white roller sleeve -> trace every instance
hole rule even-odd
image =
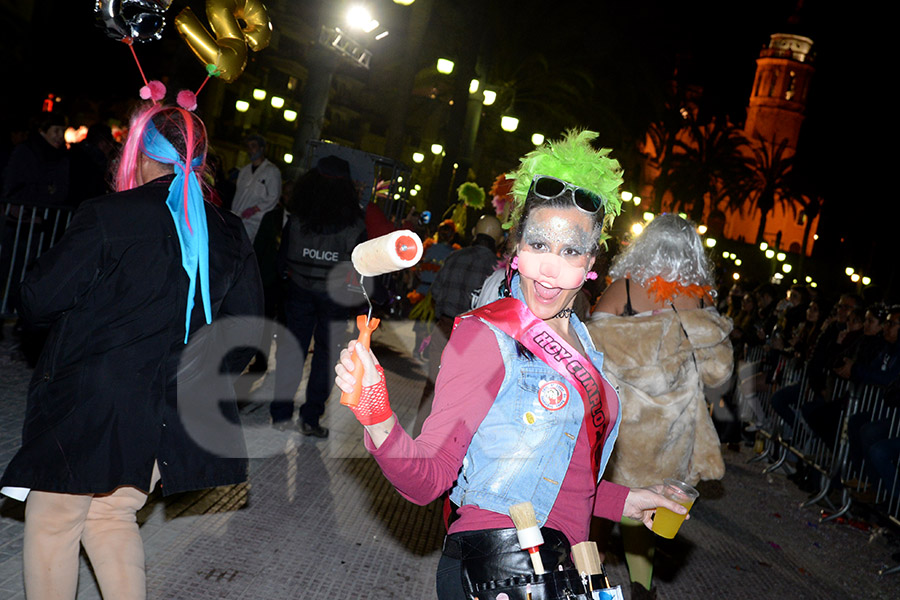
[[[372,239],[358,245],[352,250],[351,259],[354,267],[362,276],[371,277],[412,267],[421,259],[423,252],[422,242],[415,232],[408,230],[400,230]]]
[[[533,526],[517,530],[517,535],[519,543],[521,549],[525,550],[531,548],[542,545],[544,542],[539,526]]]

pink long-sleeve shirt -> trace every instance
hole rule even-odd
[[[376,449],[369,436],[365,436],[366,447],[376,460],[387,478],[404,497],[422,506],[437,498],[454,484],[471,439],[493,404],[505,375],[504,363],[494,334],[481,320],[470,318],[461,321],[454,331],[442,356],[431,415],[424,422],[421,434],[414,440],[396,423],[381,447]],[[562,531],[572,544],[587,540],[591,514],[617,522],[622,518],[628,488],[606,481],[595,484],[590,463],[590,446],[585,426],[582,424],[567,472],[545,526]],[[482,509],[473,504],[459,508],[459,518],[450,525],[450,533],[481,529],[514,527],[509,515]]]

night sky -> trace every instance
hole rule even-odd
[[[536,2],[524,0],[507,4],[520,9],[499,21],[494,13],[490,26],[495,47],[512,43],[539,48],[552,64],[589,63],[596,86],[589,94],[600,124],[613,121],[622,129],[615,137],[639,137],[643,127],[658,114],[660,91],[675,70],[704,87],[704,109],[743,122],[757,55],[773,32],[798,32],[815,39],[816,70],[799,151],[807,177],[832,204],[823,217],[819,233],[829,240],[847,240],[841,248],[831,241],[820,244],[830,252],[858,253],[862,262],[873,254],[872,226],[878,233],[887,225],[865,224],[870,218],[860,212],[834,208],[848,178],[834,182],[835,147],[865,160],[869,153],[861,147],[859,130],[845,112],[834,114],[833,98],[845,96],[853,84],[868,76],[847,61],[847,41],[861,23],[871,27],[869,14],[857,12],[835,15],[826,22],[826,2],[805,0],[703,0],[683,1],[657,0],[605,2]],[[10,106],[34,105],[46,92],[51,79],[60,92],[97,97],[111,94],[125,99],[134,95],[142,83],[126,46],[109,38],[95,26],[91,0],[36,0],[38,15],[28,41],[0,67],[0,75],[19,82],[21,92],[4,100]],[[174,49],[179,61],[195,61],[185,47],[181,48],[170,19],[188,3],[202,14],[203,2],[174,1],[164,41],[136,47],[148,71],[163,70],[172,58],[163,52]],[[436,15],[466,4],[466,0],[437,0]],[[468,19],[480,19],[487,4],[504,4],[505,0],[473,3]],[[370,4],[394,14],[398,8],[386,0],[379,0]],[[305,0],[296,4],[298,11],[314,12],[314,4]],[[30,61],[30,85],[17,69]],[[429,43],[433,48],[441,45],[440,32],[431,32]],[[397,35],[386,38],[398,48],[403,28],[396,28]],[[877,36],[866,37],[866,49],[878,45]],[[198,62],[197,85],[204,75]]]

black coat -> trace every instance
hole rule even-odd
[[[226,338],[235,329],[233,315],[262,315],[263,301],[259,272],[251,245],[239,218],[206,204],[213,325],[206,325],[198,288],[191,323],[190,344],[183,344],[188,278],[182,266],[179,244],[172,216],[165,204],[171,177],[164,177],[132,190],[88,200],[80,206],[61,242],[34,262],[21,287],[22,317],[35,324],[49,324],[49,335],[30,384],[22,446],[8,466],[0,484],[61,493],[106,493],[123,484],[147,490],[154,461],[159,461],[163,494],[241,482],[247,478],[247,457],[234,399],[233,376],[219,374],[223,370],[238,374],[254,352],[246,349],[224,356]],[[262,322],[252,318],[249,328],[241,329],[245,347],[259,343]],[[215,409],[204,414],[202,432],[195,425],[188,434],[182,414],[198,414],[198,408]],[[190,358],[178,370],[182,354]]]

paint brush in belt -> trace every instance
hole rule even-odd
[[[533,506],[531,502],[526,501],[509,507],[509,513],[515,525],[520,548],[529,552],[534,569],[536,575],[540,575],[545,573],[539,551],[539,547],[544,541],[539,527],[536,518]]]

